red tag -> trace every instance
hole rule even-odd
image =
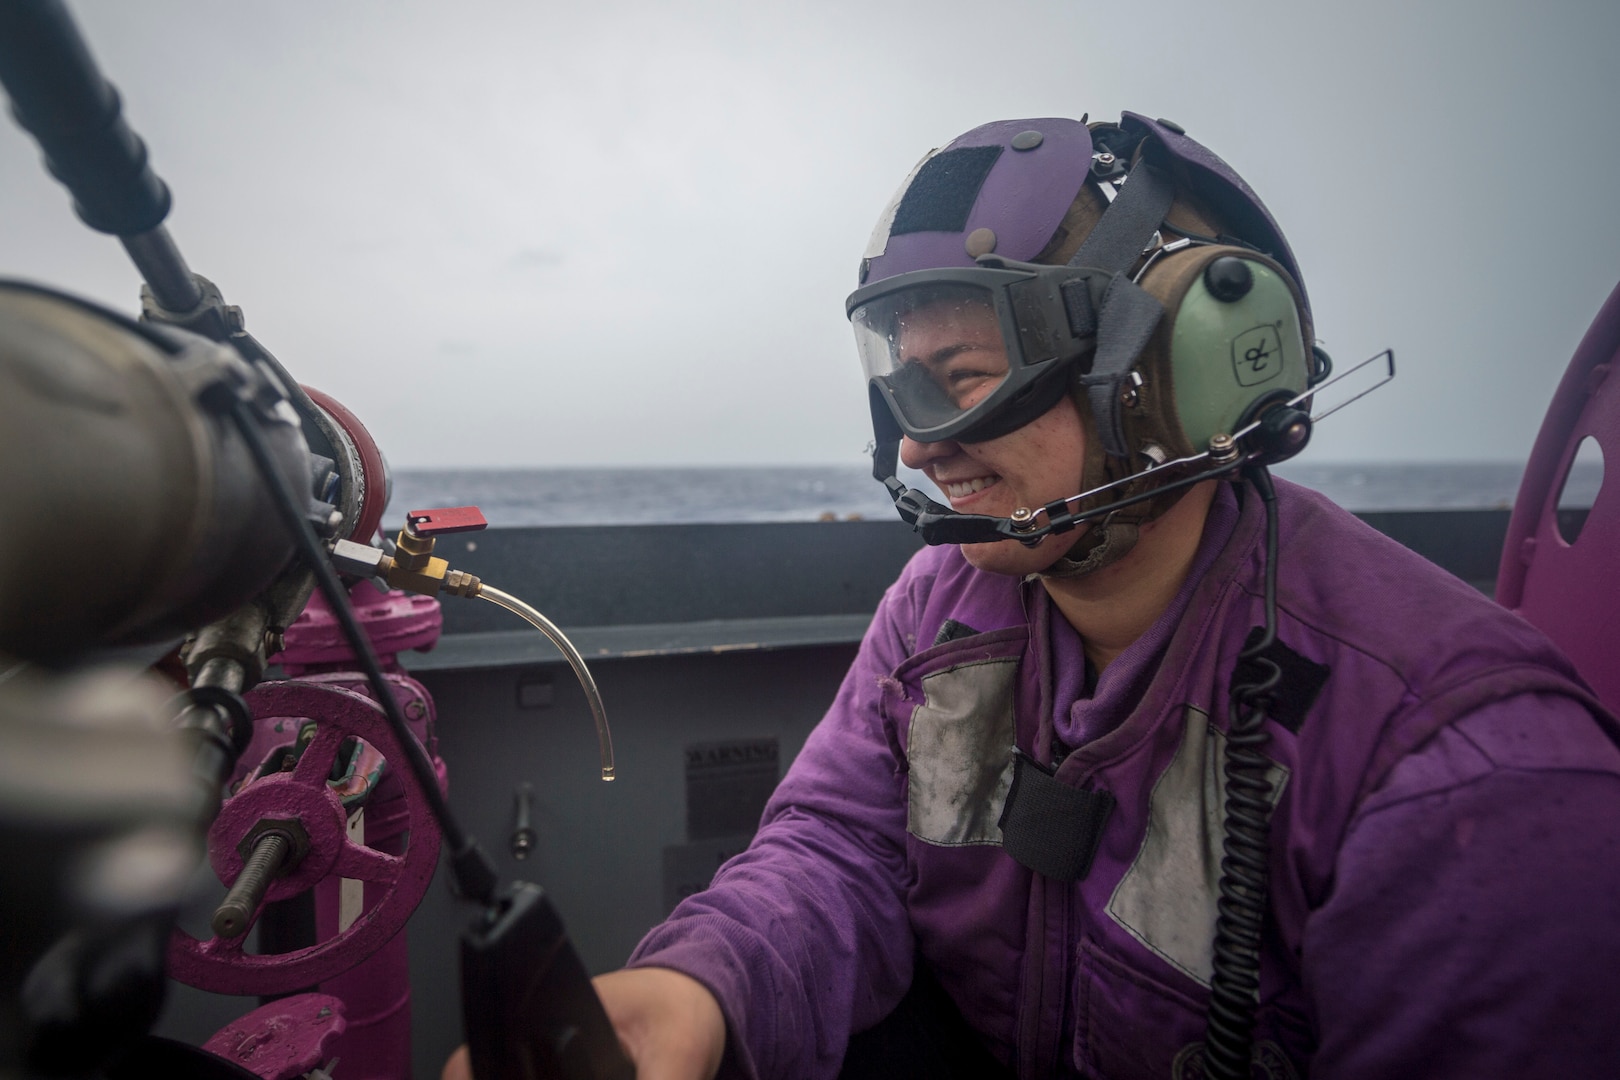
[[[413,510],[407,513],[407,521],[412,532],[418,536],[426,537],[454,533],[484,530],[488,523],[477,506]]]

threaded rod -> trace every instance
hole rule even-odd
[[[220,938],[235,938],[245,933],[263,901],[269,885],[279,874],[291,849],[289,837],[279,832],[267,832],[258,840],[224,899],[214,912],[211,923],[215,935]]]

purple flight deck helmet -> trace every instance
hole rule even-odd
[[[1087,490],[1134,470],[1135,446],[1127,435],[1117,406],[1165,308],[1135,285],[1156,259],[1189,242],[1218,249],[1257,252],[1291,278],[1301,322],[1308,328],[1309,314],[1297,264],[1279,228],[1253,191],[1226,163],[1170,122],[1126,112],[1118,125],[1049,118],[998,121],[976,128],[922,159],[882,214],[860,264],[860,286],[846,303],[868,378],[877,449],[873,471],[895,497],[902,515],[929,535],[916,513],[935,525],[930,542],[963,542],[978,534],[965,521],[943,526],[949,509],[917,498],[895,479],[893,463],[902,434],[921,441],[982,441],[1015,430],[1074,392],[1090,410],[1100,453],[1087,453]],[[996,371],[956,370],[901,354],[909,318],[935,319],[944,310],[994,312],[1008,353]],[[1218,235],[1172,226],[1169,217],[1180,192],[1205,208],[1193,215]],[[1061,230],[1080,226],[1070,214],[1089,181],[1102,214],[1073,237]],[[1162,501],[1136,515],[1143,521],[1171,504]],[[1080,245],[1065,267],[1055,253]]]
[[[1134,144],[1146,138],[1187,169],[1199,193],[1243,241],[1269,255],[1288,270],[1304,297],[1304,282],[1284,235],[1258,196],[1229,165],[1170,121],[1124,112],[1119,127],[1123,140],[1105,137],[1108,146],[1094,146],[1091,130],[1084,123],[1061,117],[998,121],[973,129],[922,159],[881,216],[860,265],[859,284],[865,286],[905,272],[954,266],[973,267],[978,256],[992,252],[1014,261],[1031,262],[1048,244],[1092,170],[1094,155],[1110,153],[1123,141]]]

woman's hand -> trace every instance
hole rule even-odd
[[[712,1080],[718,1070],[725,1047],[726,1025],[717,1001],[702,983],[672,969],[650,967],[610,972],[592,981],[623,1046],[637,1066],[637,1080]]]
[[[713,995],[698,981],[670,969],[649,967],[612,972],[593,979],[593,984],[622,1044],[637,1067],[637,1080],[713,1080],[725,1049],[726,1031],[723,1015]],[[444,1066],[441,1080],[472,1080],[467,1047],[459,1047]]]

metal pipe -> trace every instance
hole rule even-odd
[[[258,840],[224,899],[214,912],[211,922],[212,929],[218,938],[235,938],[246,932],[263,901],[269,885],[278,876],[292,849],[291,839],[281,832],[267,832]]]
[[[233,716],[218,703],[189,704],[178,716],[177,727],[192,734],[197,739],[192,773],[198,780],[203,796],[212,806],[209,818],[216,812],[223,788],[229,780],[237,762],[238,751]],[[237,657],[216,655],[209,658],[196,668],[191,678],[193,687],[218,687],[235,694],[241,693],[247,684],[247,669]]]
[[[242,662],[230,656],[213,656],[204,661],[191,677],[191,684],[198,687],[205,686],[222,688],[232,693],[242,693],[246,685],[247,672]]]
[[[119,236],[119,240],[149,286],[157,303],[166,311],[179,315],[190,312],[203,302],[203,293],[165,225],[160,224],[146,232]]]

